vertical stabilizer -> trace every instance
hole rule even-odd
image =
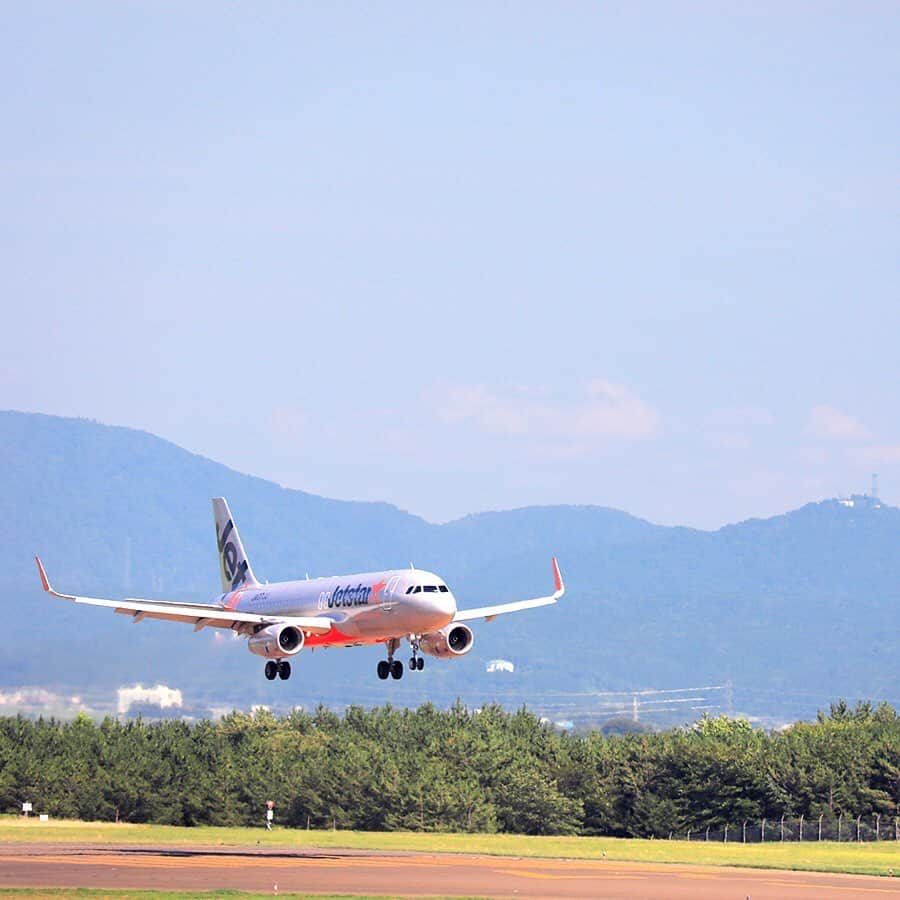
[[[212,502],[215,520],[220,573],[224,592],[229,592],[242,586],[259,584],[254,576],[225,498],[213,498]]]

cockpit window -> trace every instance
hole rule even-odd
[[[415,586],[413,593],[417,593],[421,592],[422,589],[421,586]]]
[[[441,592],[449,592],[449,590],[447,586],[442,584],[438,586],[438,590]]]
[[[406,592],[404,593],[408,594],[412,593],[414,590],[414,585],[413,587],[412,585],[408,587]]]
[[[424,587],[424,591],[427,592],[437,592],[439,588],[435,585],[427,585],[425,586]]]

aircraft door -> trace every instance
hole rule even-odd
[[[400,575],[395,575],[389,579],[384,592],[384,601],[381,609],[388,614],[392,611],[399,597],[398,588],[400,580]]]

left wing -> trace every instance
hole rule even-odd
[[[324,634],[332,629],[331,619],[323,617],[304,617],[260,614],[229,609],[215,604],[198,604],[131,598],[119,600],[85,597],[60,593],[52,588],[39,557],[35,557],[43,588],[48,593],[59,598],[83,604],[112,608],[118,613],[131,615],[134,622],[138,622],[145,618],[184,622],[195,625],[195,632],[204,627],[216,627],[240,630],[242,625],[266,625],[278,623],[292,625],[309,634]]]
[[[560,572],[557,560],[554,556],[552,562],[554,577],[555,590],[553,594],[548,596],[529,600],[519,601],[467,610],[458,611],[452,621],[461,622],[482,618],[490,622],[495,616],[508,613],[555,604],[565,592],[565,588]]]

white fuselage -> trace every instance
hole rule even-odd
[[[435,632],[451,622],[457,610],[455,598],[441,578],[433,573],[415,569],[405,569],[347,575],[242,587],[222,595],[216,600],[223,609],[273,616],[326,616],[335,624],[327,635],[309,636],[307,646],[352,646]]]

